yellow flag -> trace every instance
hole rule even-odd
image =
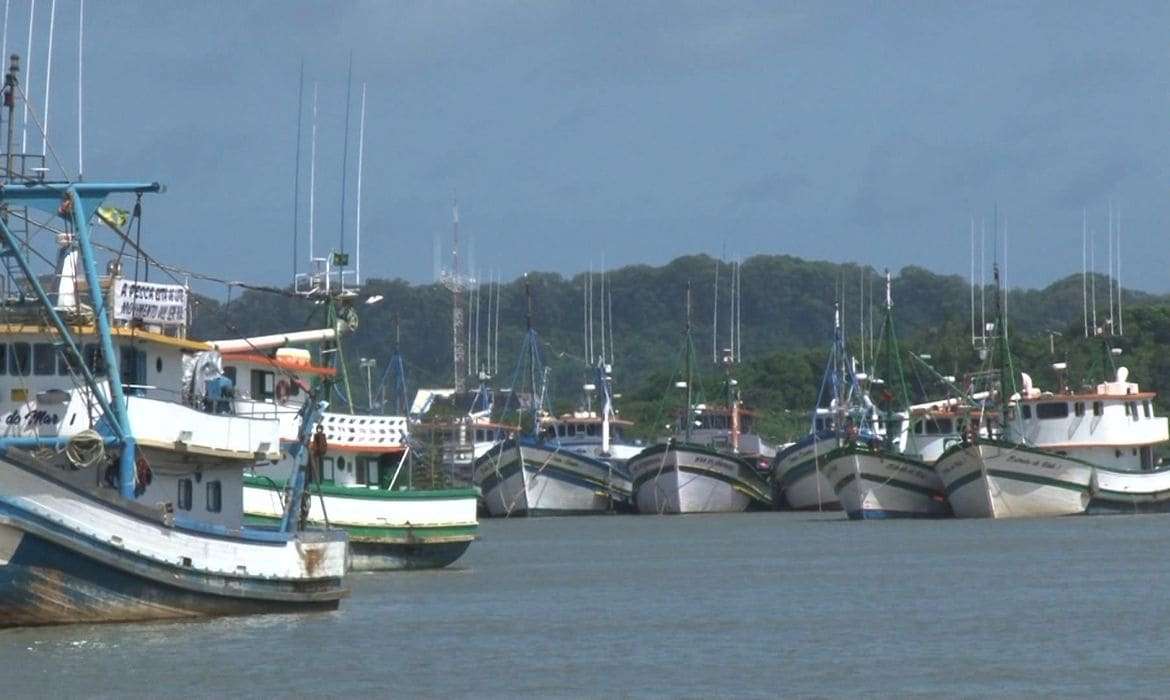
[[[120,231],[125,226],[129,218],[129,212],[122,209],[110,206],[104,206],[98,208],[97,212],[100,218],[108,225]]]

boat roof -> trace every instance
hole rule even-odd
[[[295,373],[322,376],[335,376],[338,371],[334,368],[298,362],[285,357],[271,356],[260,353],[226,353],[222,355],[224,361],[228,361],[240,363],[249,363],[284,370]]]
[[[152,343],[184,350],[201,351],[210,350],[211,346],[206,342],[162,334],[131,326],[116,326],[111,328],[111,335],[115,338],[128,338],[138,341]],[[30,324],[0,324],[0,334],[9,335],[39,335],[56,334],[55,330],[46,325]],[[95,325],[70,325],[71,331],[77,336],[100,335]]]

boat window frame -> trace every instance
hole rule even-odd
[[[1021,404],[1020,411],[1021,418],[1025,420],[1031,420],[1033,416],[1032,408],[1030,404]]]
[[[1085,406],[1085,402],[1081,401],[1076,401],[1078,402],[1074,402],[1074,415],[1079,418],[1084,416],[1086,411]]]
[[[8,368],[10,376],[30,376],[32,371],[32,349],[30,343],[23,341],[18,341],[10,344],[11,349],[8,355]],[[23,355],[24,363],[23,368],[21,365],[21,355]]]
[[[220,480],[212,480],[207,482],[206,487],[205,509],[209,512],[217,513],[222,512],[222,484]]]
[[[1050,401],[1036,404],[1035,409],[1036,420],[1057,420],[1067,418],[1070,414],[1069,406],[1067,402],[1061,401]]]
[[[32,362],[33,374],[36,376],[54,376],[57,371],[57,353],[55,348],[52,343],[42,342],[32,343]]]
[[[1093,417],[1099,417],[1103,416],[1104,405],[1102,401],[1093,401]]]
[[[189,478],[180,478],[177,483],[177,490],[176,507],[181,510],[188,511],[192,511],[193,501],[193,481]]]

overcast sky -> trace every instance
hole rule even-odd
[[[477,265],[512,276],[530,268],[575,273],[591,264],[661,263],[683,253],[780,253],[897,268],[907,264],[967,274],[970,217],[990,220],[996,204],[1007,225],[1010,283],[1036,286],[1080,269],[1082,209],[1102,238],[1110,199],[1121,211],[1123,273],[1127,286],[1168,291],[1170,107],[1166,3],[881,3],[487,2],[90,2],[86,2],[85,177],[157,179],[169,187],[146,208],[148,245],[163,258],[228,277],[278,284],[291,277],[298,70],[305,60],[300,211],[301,251],[307,248],[311,92],[318,83],[320,104],[315,226],[319,251],[338,244],[347,59],[354,55],[346,236],[352,248],[360,85],[369,86],[362,207],[364,274],[429,281],[435,234],[450,235],[450,200],[458,196],[464,233],[475,238]],[[76,171],[77,0],[58,0],[49,132],[67,170]],[[50,0],[38,0],[29,81],[34,101],[42,103]],[[11,0],[7,50],[25,53],[29,4]]]

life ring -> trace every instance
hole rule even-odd
[[[290,386],[288,382],[282,379],[277,382],[275,386],[275,397],[277,402],[282,405],[286,404],[288,401],[290,393]]]

